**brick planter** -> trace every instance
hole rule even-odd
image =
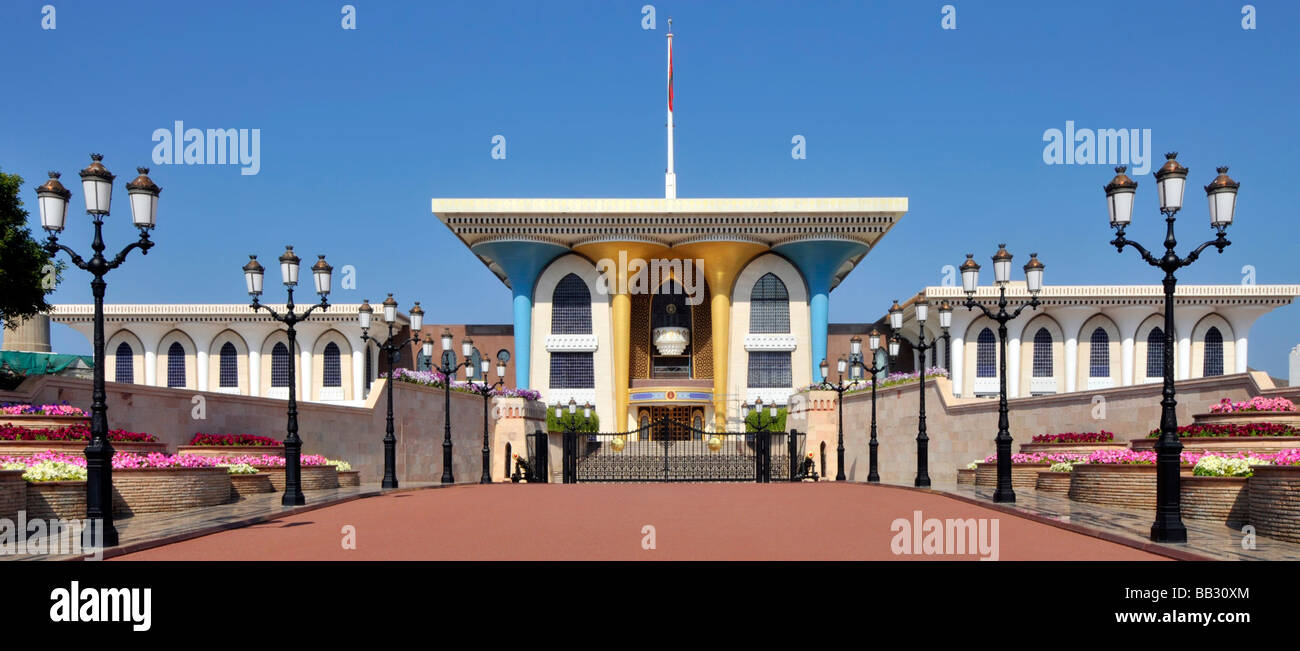
[[[1198,451],[1231,454],[1239,452],[1254,453],[1271,453],[1289,449],[1300,448],[1300,437],[1264,437],[1180,437],[1185,452]],[[1154,451],[1155,438],[1134,439],[1129,446],[1136,451]]]
[[[340,484],[337,471],[333,465],[323,465],[319,466],[301,466],[301,484],[302,490],[318,490],[338,488]],[[281,467],[269,467],[257,466],[258,471],[267,475],[276,491],[285,491],[285,469]]]
[[[247,455],[256,456],[265,455],[283,457],[286,449],[282,446],[251,446],[217,445],[195,446],[177,446],[177,453],[204,456],[243,456]]]
[[[26,482],[26,510],[28,519],[80,519],[86,517],[85,480],[71,481]]]
[[[1184,517],[1219,522],[1232,526],[1238,526],[1247,522],[1249,513],[1248,486],[1248,477],[1183,476],[1180,481],[1181,489],[1181,512]]]
[[[1073,467],[1068,495],[1071,500],[1094,504],[1155,511],[1156,502],[1156,484],[1157,466],[1153,464],[1077,464]]]
[[[275,488],[272,484],[269,476],[262,471],[255,474],[235,474],[229,475],[231,483],[231,497],[232,501],[246,498],[251,495],[255,494],[275,492]]]
[[[232,490],[229,475],[225,468],[140,468],[113,470],[114,502],[114,514],[124,516],[145,513],[178,511],[227,503],[230,499]]]
[[[1047,493],[1068,494],[1071,480],[1071,472],[1066,472],[1043,471],[1038,473],[1035,488],[1037,491]]]
[[[59,416],[35,414],[18,414],[16,415],[0,415],[0,425],[10,425],[34,429],[55,429],[73,425],[82,424],[89,425],[90,420],[89,416]]]
[[[360,487],[359,471],[355,470],[350,471],[341,471],[337,473],[338,479],[338,485],[341,487]]]
[[[1099,442],[1097,443],[1022,443],[1019,447],[1019,451],[1026,454],[1037,453],[1049,454],[1066,452],[1087,454],[1097,450],[1122,449],[1129,447],[1127,442]]]
[[[1211,413],[1197,414],[1193,416],[1195,424],[1239,424],[1262,423],[1273,423],[1295,427],[1300,427],[1300,412],[1256,412],[1234,412],[1225,414]]]
[[[27,490],[27,482],[22,477],[24,470],[0,471],[0,518],[7,518],[15,522],[19,510],[26,510]]]
[[[0,456],[29,457],[42,452],[51,451],[72,455],[82,455],[90,441],[7,441],[0,441]],[[115,451],[145,454],[152,452],[166,453],[166,444],[161,442],[145,443],[144,442],[111,442]]]
[[[957,470],[957,484],[962,485],[975,485],[976,470],[972,469],[962,468]]]
[[[1013,489],[1031,489],[1035,488],[1039,472],[1048,470],[1050,463],[1011,463],[1012,485]],[[975,486],[995,488],[997,484],[997,463],[979,462],[975,474]]]
[[[1259,534],[1292,542],[1300,542],[1300,466],[1278,466],[1252,466],[1255,475],[1248,480],[1249,508],[1249,523],[1254,526]]]

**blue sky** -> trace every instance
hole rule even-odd
[[[1184,283],[1240,283],[1243,266],[1253,265],[1258,283],[1296,283],[1295,170],[1298,4],[1256,0],[1256,30],[1242,30],[1242,2],[760,2],[656,2],[657,31],[641,29],[643,0],[635,2],[354,2],[358,29],[341,29],[341,2],[114,3],[7,0],[0,8],[0,51],[10,75],[0,111],[0,168],[28,180],[22,197],[38,226],[33,189],[51,168],[71,177],[98,151],[123,183],[151,159],[153,131],[182,119],[187,127],[261,129],[260,173],[244,176],[232,165],[153,165],[152,178],[163,187],[154,250],[109,275],[109,302],[245,302],[240,267],[251,253],[273,259],[286,244],[357,268],[357,290],[336,290],[334,301],[376,300],[393,291],[404,306],[421,299],[432,322],[510,322],[509,292],[429,212],[430,197],[661,197],[664,162],[664,36],[667,16],[674,16],[678,196],[908,196],[911,211],[831,297],[831,322],[871,320],[972,253],[985,260],[1004,240],[1019,262],[1038,251],[1051,284],[1156,284],[1160,276],[1131,253],[1111,249],[1102,186],[1113,174],[1109,165],[1046,165],[1043,131],[1066,127],[1150,129],[1155,156],[1174,149],[1192,173],[1180,230],[1184,251],[1211,234],[1201,188],[1225,162],[1242,186],[1232,246],[1179,274]],[[1251,332],[1250,364],[1284,378],[1300,307],[1288,306],[1262,318]],[[1152,178],[1141,177],[1133,236],[1152,245],[1162,234]],[[86,249],[90,233],[77,186],[64,241]],[[107,234],[117,248],[134,236],[121,187]],[[89,303],[88,276],[74,269],[52,300]],[[55,347],[68,353],[90,350],[81,335],[56,325]],[[942,5],[956,6],[957,30],[941,30]],[[55,5],[56,30],[41,30],[41,7]],[[507,137],[507,159],[491,159],[491,138]],[[806,137],[807,159],[791,158],[791,137]]]

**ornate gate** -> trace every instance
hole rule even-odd
[[[586,482],[638,482],[742,481],[761,482],[798,480],[797,463],[801,460],[803,435],[797,432],[707,432],[673,419],[661,418],[628,433],[565,433],[563,445],[563,479],[565,483]]]

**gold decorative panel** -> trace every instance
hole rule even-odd
[[[713,379],[713,362],[711,293],[707,283],[701,278],[703,301],[692,307],[692,358],[695,379]]]
[[[630,337],[630,376],[634,379],[645,379],[650,377],[650,357],[651,353],[650,326],[651,296],[646,294],[633,294],[631,298]],[[619,387],[621,391],[628,387]]]

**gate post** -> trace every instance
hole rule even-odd
[[[576,432],[570,429],[566,429],[563,433],[562,438],[562,481],[566,484],[571,484],[576,483]]]
[[[800,481],[798,468],[801,466],[802,459],[798,459],[797,439],[799,431],[791,429],[788,434],[788,451],[789,473],[788,477],[790,482],[796,482]]]

